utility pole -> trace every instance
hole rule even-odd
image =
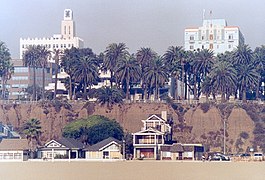
[[[125,161],[126,156],[125,155],[125,144],[126,146],[124,138],[122,142],[123,142],[122,149],[123,147],[123,158]]]

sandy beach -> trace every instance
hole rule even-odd
[[[0,164],[1,179],[10,180],[15,180],[19,179],[21,180],[36,179],[40,180],[44,179],[55,180],[62,179],[71,180],[84,179],[103,180],[107,179],[124,180],[144,180],[159,179],[202,180],[225,180],[223,179],[240,180],[265,180],[265,162],[191,162],[157,161],[122,161],[120,162],[31,162],[11,163],[5,162]]]

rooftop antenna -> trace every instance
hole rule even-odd
[[[203,15],[202,13],[203,22],[205,19],[205,11],[207,10],[203,9]]]
[[[211,21],[210,27],[212,27],[212,10],[210,10],[210,23]]]

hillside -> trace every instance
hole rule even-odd
[[[265,105],[246,104],[238,105],[225,104],[217,105],[211,104],[189,105],[174,104],[154,103],[141,103],[118,105],[113,106],[111,109],[92,103],[78,102],[70,104],[66,102],[54,101],[56,102],[44,102],[28,104],[9,104],[0,106],[0,118],[3,123],[11,124],[19,131],[25,122],[31,118],[38,118],[41,122],[43,133],[40,141],[45,142],[51,138],[57,138],[61,136],[62,128],[69,122],[73,121],[78,118],[86,117],[93,114],[102,115],[112,119],[116,119],[127,132],[135,132],[140,130],[142,125],[141,120],[145,119],[151,114],[159,114],[163,111],[166,111],[173,116],[173,136],[175,140],[184,143],[202,143],[208,146],[211,150],[220,151],[223,149],[224,119],[226,123],[226,141],[227,151],[233,153],[240,152],[244,152],[250,147],[254,147],[265,149]]]

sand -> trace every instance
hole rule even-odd
[[[225,179],[234,180],[265,180],[265,162],[187,162],[165,161],[133,161],[111,162],[89,162],[22,162],[18,163],[12,162],[0,162],[0,179],[7,180],[27,180],[31,179],[38,180],[46,179],[51,180],[55,179],[59,180],[63,179],[68,180],[90,179],[97,180],[113,179],[118,180],[150,180],[163,179],[172,180],[170,179],[179,180],[227,180]]]

